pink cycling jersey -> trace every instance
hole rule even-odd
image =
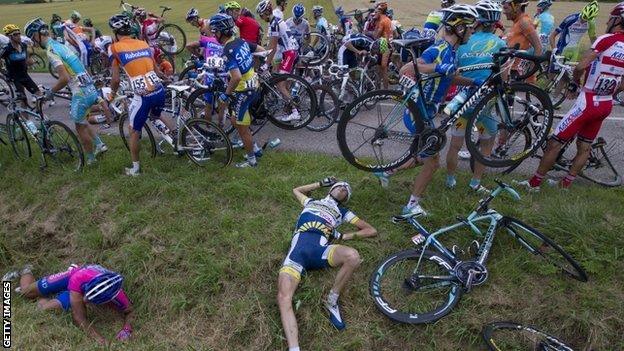
[[[199,39],[200,46],[203,51],[204,58],[215,56],[222,56],[223,52],[223,47],[218,41],[215,37],[211,37],[202,35],[200,35],[200,41]]]

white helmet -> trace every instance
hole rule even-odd
[[[329,191],[330,196],[331,196],[331,192],[336,188],[339,187],[343,187],[345,188],[347,192],[347,196],[346,200],[342,201],[343,202],[345,203],[349,201],[352,195],[352,191],[351,187],[348,182],[343,181],[339,181],[332,185]]]
[[[479,0],[475,6],[476,11],[478,12],[479,16],[478,18],[480,22],[485,23],[491,23],[496,22],[500,20],[502,10],[501,6],[497,2],[490,0]]]
[[[273,7],[272,6],[271,0],[263,0],[259,2],[256,7],[256,12],[260,15],[272,11]]]
[[[457,4],[450,7],[443,9],[443,14],[442,23],[448,26],[453,27],[460,25],[465,25],[469,26],[473,25],[477,18],[479,18],[479,14],[474,6],[470,5],[462,4]]]

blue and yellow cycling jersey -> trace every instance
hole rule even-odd
[[[492,63],[493,59],[493,54],[497,52],[502,48],[507,46],[506,42],[501,39],[496,35],[492,33],[482,32],[480,31],[473,34],[472,35],[467,43],[460,46],[457,51],[458,66],[462,67],[480,64]],[[488,78],[491,73],[491,69],[484,69],[486,70],[471,71],[465,72],[460,75],[468,78],[484,80]]]
[[[253,66],[253,57],[252,53],[256,50],[256,45],[250,44],[239,38],[231,38],[225,45],[223,50],[225,61],[225,66],[228,71],[236,69],[240,71],[242,77],[241,80],[235,89],[235,91],[243,91],[257,88],[258,84],[257,78]]]
[[[456,58],[454,49],[446,40],[439,40],[423,52],[420,58],[427,64],[449,64],[456,65]],[[446,93],[451,84],[452,79],[452,75],[448,75],[437,78],[426,80],[423,86],[423,91],[426,104],[439,104],[444,100]]]
[[[73,94],[80,93],[83,88],[93,88],[93,81],[77,55],[68,47],[50,38],[47,43],[47,47],[46,49],[48,60],[53,68],[56,68],[63,65],[69,74],[71,78],[68,85]]]
[[[306,198],[303,202],[304,207],[297,221],[295,232],[302,233],[316,233],[324,236],[329,239],[336,227],[345,222],[355,224],[359,219],[352,211],[339,205],[332,197],[328,196],[325,198],[317,200],[310,198]]]
[[[535,17],[534,23],[536,27],[538,35],[539,35],[540,41],[543,47],[550,47],[549,41],[549,37],[554,28],[554,18],[552,14],[548,11],[544,11]]]

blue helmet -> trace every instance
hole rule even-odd
[[[544,9],[548,9],[552,4],[552,1],[550,0],[539,0],[537,4],[537,7],[546,10]]]
[[[339,6],[339,7],[335,9],[335,13],[337,16],[341,16],[344,15],[344,11],[342,7],[343,6]]]
[[[230,37],[233,33],[233,30],[235,23],[232,17],[226,14],[219,13],[210,18],[209,25],[212,32],[220,32]]]
[[[112,272],[107,272],[97,276],[84,285],[85,297],[88,302],[98,305],[106,303],[115,298],[120,291],[123,283],[124,278],[120,274]]]
[[[34,34],[38,33],[42,30],[46,30],[48,29],[48,25],[44,22],[42,18],[36,18],[26,23],[24,27],[24,32],[27,37],[32,38]]]
[[[297,19],[301,18],[305,13],[305,8],[303,4],[301,3],[299,3],[295,5],[292,10],[293,14],[293,16]]]

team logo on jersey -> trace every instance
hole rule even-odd
[[[120,58],[122,62],[122,64],[125,64],[133,60],[148,57],[146,58],[151,58],[151,53],[149,48],[145,48],[140,50],[128,52],[124,52],[120,54]]]

